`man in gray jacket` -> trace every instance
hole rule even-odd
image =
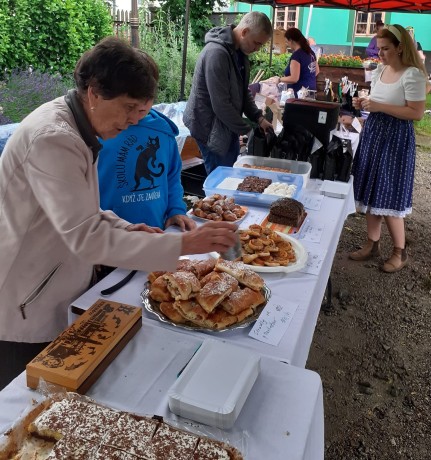
[[[205,163],[205,169],[208,174],[218,166],[232,166],[239,155],[239,135],[247,134],[251,129],[242,117],[243,112],[251,121],[258,123],[265,132],[272,127],[255,104],[248,88],[250,72],[248,55],[259,50],[271,37],[272,27],[270,20],[265,14],[258,12],[250,12],[243,17],[237,26],[217,27],[209,31],[205,37],[205,46],[198,59],[195,70],[191,92],[183,117],[184,122],[197,142]]]

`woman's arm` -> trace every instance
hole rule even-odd
[[[405,120],[418,120],[422,119],[424,113],[425,107],[425,101],[406,101],[406,106],[401,106],[377,102],[367,98],[360,98],[360,104],[363,110],[371,112],[380,112]]]
[[[290,76],[284,76],[280,78],[280,82],[285,83],[297,83],[300,77],[300,65],[298,61],[292,60],[291,59],[290,66]]]

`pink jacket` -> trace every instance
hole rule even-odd
[[[153,234],[124,231],[128,223],[112,213],[100,211],[97,172],[92,152],[79,133],[75,120],[65,100],[61,97],[38,108],[23,121],[10,139],[0,159],[0,340],[23,342],[43,342],[53,340],[67,325],[67,309],[71,302],[89,287],[94,263],[146,271],[159,270],[174,270],[181,251],[181,234]]]

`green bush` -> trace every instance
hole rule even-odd
[[[291,54],[272,55],[272,62],[269,66],[270,56],[269,52],[265,50],[261,50],[261,51],[251,54],[249,58],[251,66],[250,79],[251,82],[260,70],[264,70],[264,73],[260,80],[264,80],[269,78],[273,76],[283,76],[286,67]]]
[[[73,81],[72,77],[62,77],[58,74],[54,75],[43,73],[38,70],[32,71],[31,69],[23,71],[16,70],[6,74],[0,84],[0,98],[4,120],[0,122],[6,124],[12,122],[20,122],[26,116],[38,107],[44,103],[66,94],[67,90],[73,87]]]
[[[112,34],[112,22],[109,11],[102,0],[78,0],[74,1],[66,0],[0,0],[0,69],[26,68],[31,64],[36,70],[68,73],[72,71],[78,59],[84,51],[88,49],[105,36]]]
[[[140,26],[140,47],[152,56],[158,65],[160,73],[159,89],[157,98],[158,102],[170,103],[179,101],[181,82],[182,63],[183,57],[183,42],[184,30],[171,20],[167,14],[160,12],[151,27]],[[186,62],[185,85],[185,99],[188,99],[190,92],[194,70],[198,56],[201,50],[193,41],[189,33],[188,45]],[[141,25],[146,23],[141,20]]]

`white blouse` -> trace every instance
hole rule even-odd
[[[399,80],[393,83],[385,83],[381,81],[381,76],[386,66],[380,64],[373,73],[371,85],[371,99],[377,102],[402,106],[404,106],[407,101],[424,101],[426,98],[426,77],[422,71],[415,67],[409,67],[404,71]]]

